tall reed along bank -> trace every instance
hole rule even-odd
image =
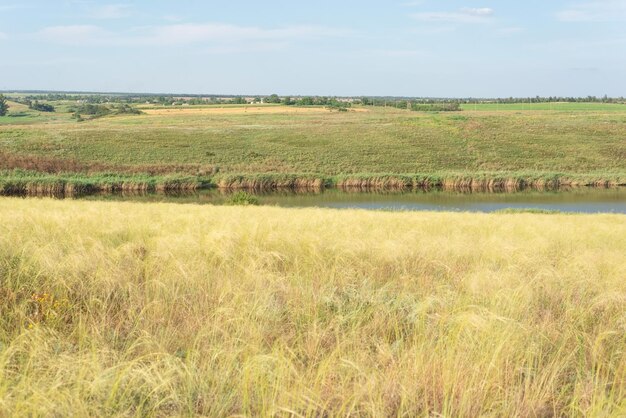
[[[328,177],[309,175],[226,175],[217,177],[211,182],[217,187],[227,189],[231,188],[236,189],[267,190],[285,188],[297,189],[302,188],[320,189],[324,188],[355,189],[421,189],[436,188],[448,190],[465,189],[486,190],[497,189],[514,191],[529,188],[541,189],[546,188],[573,187],[582,186],[605,187],[626,186],[626,175],[572,175],[557,173],[478,173],[472,176],[462,174],[447,173],[443,174],[420,175],[372,174],[341,175]]]
[[[12,171],[0,171],[0,195],[48,195],[52,196],[67,195],[86,195],[107,192],[157,192],[190,191],[209,188],[213,186],[209,179],[192,176],[169,175],[161,176],[143,175],[139,174],[131,175],[105,173],[101,174],[86,174],[66,173],[50,174],[16,170]]]
[[[343,175],[328,177],[312,175],[270,174],[196,176],[175,174],[169,175],[94,173],[90,174],[62,173],[48,174],[18,170],[0,171],[0,195],[86,195],[107,192],[165,192],[190,191],[216,188],[226,190],[268,191],[277,190],[319,190],[330,189],[353,190],[403,190],[426,189],[483,191],[518,191],[527,189],[554,190],[563,187],[611,187],[626,186],[626,175],[571,175],[555,173],[541,174],[507,173],[482,173],[471,176],[456,174],[416,175]]]
[[[626,415],[626,259],[626,215],[406,213],[214,206],[0,198],[0,416],[422,416],[617,417]]]

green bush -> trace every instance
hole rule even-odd
[[[110,114],[111,110],[107,106],[103,105],[97,105],[88,103],[80,106],[78,108],[72,109],[78,115],[86,115],[98,117],[104,116]]]
[[[41,103],[37,101],[33,101],[29,106],[30,109],[42,112],[55,112],[55,108],[53,105],[45,103]]]
[[[0,95],[0,116],[4,116],[7,114],[9,106],[4,96],[2,95]]]
[[[238,191],[230,196],[226,203],[228,205],[238,206],[259,205],[259,201],[257,197],[249,193],[242,191]]]
[[[115,107],[114,106],[114,110],[115,114],[131,114],[138,115],[143,113],[138,109],[130,105],[126,104],[121,104]]]

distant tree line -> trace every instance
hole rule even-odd
[[[557,102],[580,103],[613,103],[622,104],[626,103],[626,98],[622,97],[610,97],[606,96],[600,97],[593,96],[579,97],[566,97],[556,96],[542,97],[538,96],[526,98],[516,98],[512,97],[506,98],[484,99],[464,99],[463,103],[497,103],[501,104],[524,103],[552,103]]]
[[[367,106],[378,106],[391,107],[416,111],[431,111],[435,112],[456,111],[461,111],[461,102],[457,100],[444,99],[440,100],[430,99],[419,99],[415,100],[387,98],[373,98],[363,97],[355,101],[355,103]]]
[[[580,102],[603,103],[626,103],[626,98],[622,97],[595,96],[577,97],[569,96],[488,98],[454,98],[412,97],[342,97],[310,96],[280,96],[276,94],[261,96],[250,97],[239,95],[229,96],[207,95],[187,95],[137,94],[109,94],[49,93],[41,93],[26,96],[15,100],[28,105],[33,102],[40,101],[50,102],[61,101],[73,101],[80,104],[151,104],[165,106],[202,105],[243,104],[263,103],[302,106],[326,106],[340,108],[346,108],[353,104],[368,106],[384,106],[405,109],[438,109],[438,111],[455,110],[453,106],[446,106],[450,104],[467,104],[496,103],[500,104],[565,102],[576,103]],[[423,105],[443,105],[439,110],[436,106],[429,108],[419,107]]]
[[[414,103],[410,103],[410,109],[414,111],[427,111],[438,112],[457,111],[461,111],[460,103],[436,103],[432,104]]]
[[[418,111],[461,111],[461,104],[483,104],[487,103],[508,104],[531,103],[554,103],[558,102],[579,103],[603,103],[626,104],[626,99],[622,97],[611,98],[607,96],[601,97],[592,96],[582,97],[559,97],[555,96],[547,97],[542,97],[536,96],[527,98],[457,98],[453,99],[447,98],[419,98],[415,99],[407,98],[383,97],[362,97],[355,99],[353,103],[368,106],[376,106],[393,107],[401,109],[408,109]]]
[[[342,110],[346,110],[353,105],[348,101],[342,101],[334,97],[320,96],[313,96],[295,97],[295,98],[288,96],[282,98],[277,101],[276,102],[275,95],[269,97],[271,101],[265,101],[269,103],[280,103],[287,106],[324,106],[331,109]]]
[[[361,97],[355,100],[355,103],[361,104],[367,106],[389,106],[401,108],[407,108],[407,103],[424,104],[436,104],[447,103],[470,104],[493,103],[505,104],[524,103],[542,103],[559,102],[582,103],[615,103],[622,104],[626,103],[626,98],[622,97],[610,97],[606,96],[600,97],[593,96],[581,97],[564,97],[556,96],[544,97],[536,96],[524,98],[517,97],[501,98],[409,98],[387,97]]]

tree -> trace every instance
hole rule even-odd
[[[0,116],[4,116],[7,114],[8,110],[9,107],[5,97],[2,95],[0,95]]]
[[[300,99],[300,103],[298,104],[305,106],[311,106],[315,104],[315,102],[313,97],[308,97],[308,96]]]
[[[52,105],[44,103],[40,103],[37,101],[33,102],[31,102],[29,106],[30,109],[35,110],[42,112],[55,112],[55,109]]]
[[[281,101],[278,95],[274,94],[272,94],[266,99],[266,103],[277,103],[275,104],[281,103]]]

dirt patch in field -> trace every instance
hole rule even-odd
[[[142,111],[149,115],[211,115],[234,114],[271,114],[324,113],[330,112],[330,109],[322,108],[288,107],[276,106],[278,107],[266,107],[260,106],[258,107],[231,107],[217,108],[185,108],[159,109],[142,109]]]

